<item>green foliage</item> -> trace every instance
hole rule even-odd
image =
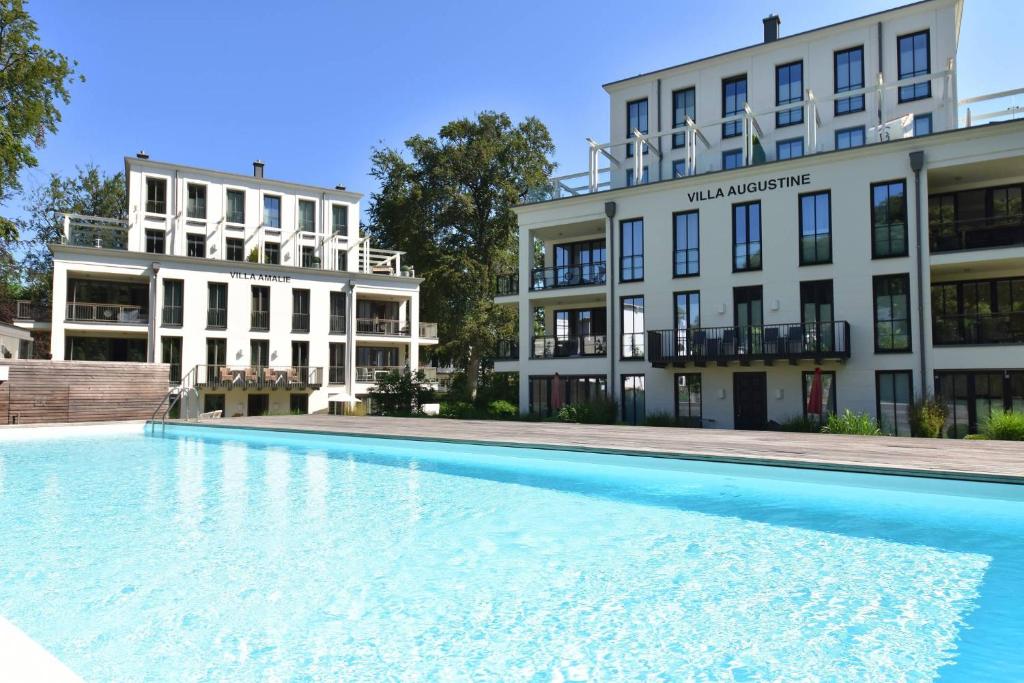
[[[450,401],[444,402],[440,405],[439,416],[447,418],[464,419],[479,419],[482,412],[471,403],[463,401]]]
[[[407,415],[420,412],[424,403],[429,403],[433,398],[433,390],[429,387],[425,374],[422,370],[418,370],[414,373],[407,369],[403,371],[393,370],[377,378],[375,387],[368,394],[379,407],[380,413],[384,415]]]
[[[487,409],[489,416],[495,419],[513,419],[519,416],[519,412],[518,408],[515,404],[502,400],[496,400],[489,403]]]
[[[558,421],[588,424],[613,424],[616,420],[618,411],[616,403],[602,396],[589,401],[575,404],[568,404],[562,407],[557,414]]]
[[[644,426],[661,427],[674,427],[681,426],[679,422],[674,415],[666,412],[656,412],[645,415]]]
[[[909,419],[912,437],[940,438],[948,415],[948,407],[944,402],[932,397],[923,397],[911,404],[909,412]]]
[[[778,427],[778,431],[789,432],[817,433],[822,431],[822,427],[817,420],[808,417],[804,415],[796,415],[783,421]]]
[[[854,413],[848,409],[841,415],[830,414],[826,423],[820,430],[825,433],[836,434],[859,435],[880,436],[881,432],[875,419],[866,413]]]
[[[993,412],[984,423],[981,431],[985,438],[995,440],[1024,441],[1024,413],[1006,412]]]
[[[421,287],[421,319],[438,321],[441,344],[438,351],[466,371],[469,397],[475,398],[482,360],[500,339],[515,336],[515,309],[495,304],[493,295],[496,276],[516,269],[519,225],[512,209],[523,200],[529,187],[543,183],[555,166],[548,158],[555,150],[545,125],[531,116],[515,126],[506,114],[485,111],[472,119],[458,119],[443,126],[436,137],[414,136],[405,141],[404,149],[380,148],[373,152],[371,174],[380,181],[381,189],[370,197],[368,234],[382,247],[404,251],[424,281]]]
[[[247,257],[247,261],[251,263],[259,263],[259,253],[258,248],[254,246],[250,251]]]

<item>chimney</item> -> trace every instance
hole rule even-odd
[[[771,14],[763,19],[764,31],[764,42],[768,43],[776,41],[779,37],[779,28],[781,21],[779,15]]]
[[[254,177],[262,179],[264,176],[264,164],[261,160],[257,160],[253,162],[253,173]]]
[[[344,191],[346,190],[346,186],[341,184],[337,184],[335,187],[335,189],[340,191]]]
[[[146,150],[141,150],[136,154],[137,158],[144,160],[149,159],[149,155],[144,151]]]

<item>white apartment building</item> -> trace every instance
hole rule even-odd
[[[604,85],[610,100],[611,143],[590,140],[590,169],[555,179],[517,209],[520,232],[518,272],[499,280],[496,302],[518,308],[519,338],[499,345],[494,369],[520,374],[520,410],[550,415],[560,405],[604,393],[617,400],[623,421],[640,423],[653,414],[673,416],[685,425],[751,429],[820,411],[809,396],[820,368],[821,412],[849,409],[876,415],[886,432],[908,434],[908,403],[921,394],[938,394],[950,405],[949,436],[974,431],[993,410],[1024,410],[1024,119],[1024,107],[1006,105],[1024,89],[959,100],[955,61],[963,0],[927,0],[788,37],[779,37],[779,17],[765,18],[763,43]],[[542,244],[543,264],[534,262],[536,243]]]
[[[46,320],[27,302],[19,302],[18,326],[51,332],[51,354],[54,359],[169,362],[173,383],[182,387],[184,408],[190,412],[222,410],[224,415],[361,410],[379,374],[392,369],[419,368],[422,347],[438,343],[436,324],[419,321],[419,280],[399,252],[375,249],[359,230],[359,195],[342,187],[322,188],[265,178],[262,162],[255,162],[252,177],[155,161],[142,154],[124,159],[128,186],[128,218],[124,221],[76,215],[65,216],[63,242],[53,245],[54,273],[51,316]]]

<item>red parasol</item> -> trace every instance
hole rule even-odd
[[[822,411],[823,396],[822,377],[822,372],[819,366],[815,371],[810,390],[808,394],[806,409],[807,414],[821,415]]]

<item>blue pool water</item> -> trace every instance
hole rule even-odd
[[[1016,487],[521,449],[169,426],[165,437],[126,432],[31,439],[0,431],[0,612],[88,681],[299,680],[525,680],[734,680],[925,681],[1024,680],[1024,494]]]

